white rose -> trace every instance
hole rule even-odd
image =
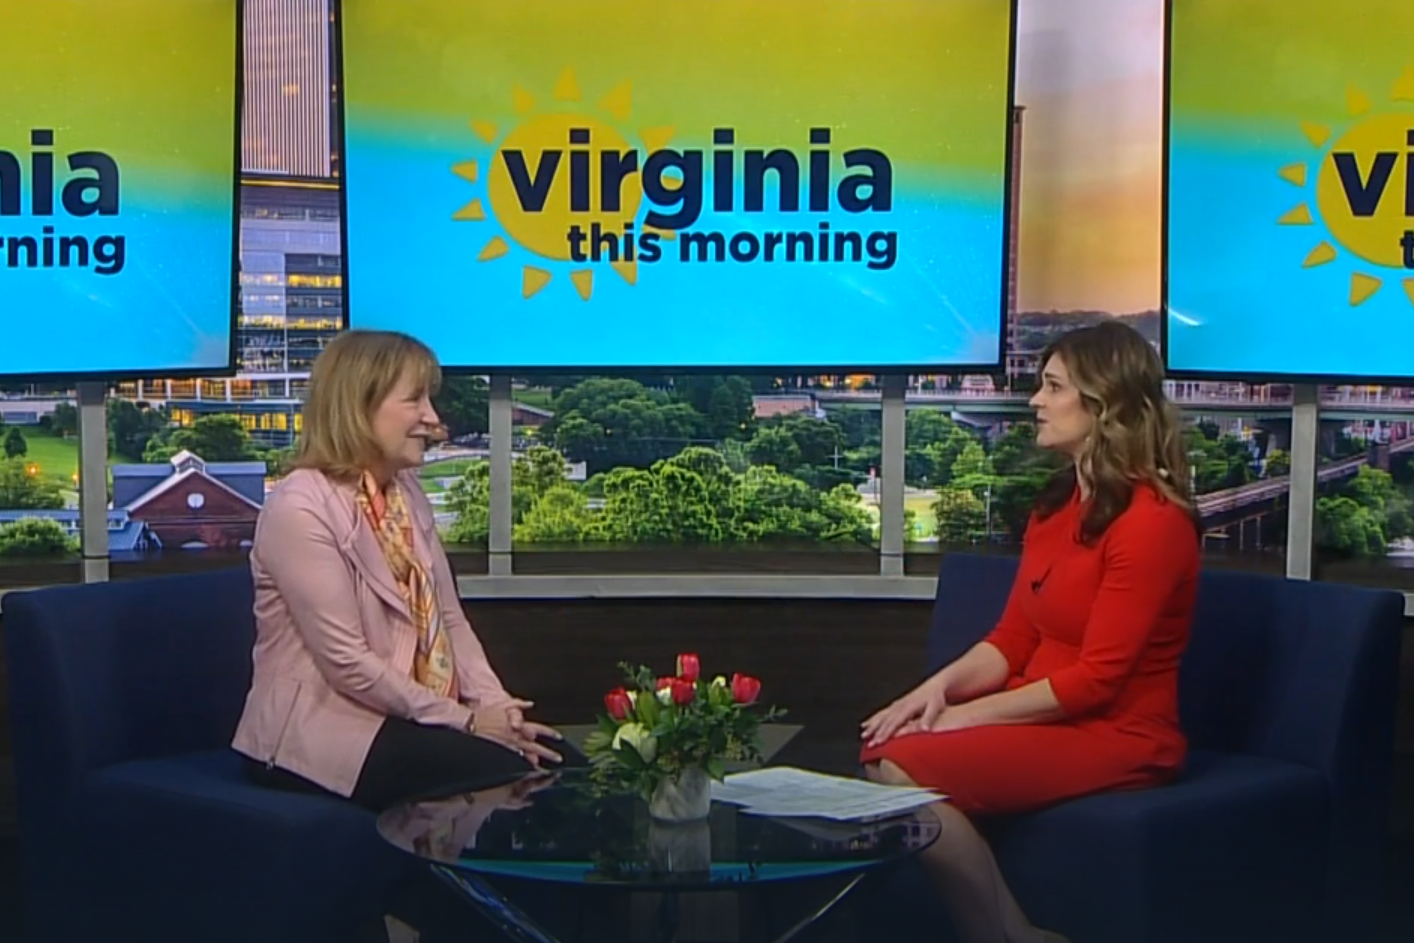
[[[656,740],[648,729],[638,722],[621,725],[616,733],[612,745],[613,749],[619,750],[624,742],[632,746],[645,762],[652,762],[656,754]]]
[[[663,706],[670,706],[673,702],[672,691],[670,687],[664,687],[656,692],[657,699]]]

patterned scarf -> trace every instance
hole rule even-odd
[[[455,676],[452,650],[444,631],[432,576],[414,555],[412,519],[400,487],[392,482],[384,492],[370,473],[364,473],[357,497],[358,503],[376,535],[386,560],[412,615],[418,635],[418,643],[414,659],[413,674],[416,681],[434,692],[447,697],[454,697]]]

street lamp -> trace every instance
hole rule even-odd
[[[989,481],[986,486],[985,501],[985,519],[984,542],[990,546],[991,530],[991,514],[992,492],[992,483]]]
[[[1203,457],[1203,452],[1196,450],[1191,450],[1186,454],[1189,462],[1190,494],[1196,497],[1197,493],[1196,472],[1196,459]]]

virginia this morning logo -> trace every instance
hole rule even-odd
[[[1347,90],[1347,111],[1352,121],[1342,132],[1313,122],[1302,122],[1302,130],[1311,144],[1322,151],[1314,176],[1314,205],[1329,237],[1312,248],[1302,264],[1306,268],[1334,263],[1340,256],[1340,249],[1375,269],[1369,272],[1357,261],[1350,274],[1349,305],[1360,305],[1380,291],[1386,278],[1403,274],[1403,289],[1414,304],[1414,67],[1410,67],[1393,85],[1387,106],[1377,111],[1368,93],[1353,86]],[[1312,177],[1305,162],[1281,167],[1280,176],[1297,187],[1308,188]],[[1310,204],[1304,201],[1279,218],[1282,225],[1314,225]]]
[[[16,269],[91,268],[97,275],[118,275],[125,266],[126,240],[122,235],[65,234],[56,229],[64,219],[117,216],[120,208],[120,171],[114,157],[100,151],[79,151],[63,156],[54,154],[55,131],[45,128],[30,130],[28,156],[0,148],[0,268]],[[13,220],[34,220],[21,234],[7,234]]]
[[[522,297],[531,299],[552,281],[556,266],[567,268],[571,284],[582,299],[591,300],[597,271],[606,266],[631,285],[638,283],[639,268],[669,259],[690,264],[859,263],[875,270],[891,269],[897,258],[897,231],[834,229],[824,215],[831,212],[887,214],[893,209],[893,167],[883,151],[860,147],[833,154],[830,128],[783,121],[783,125],[800,128],[802,141],[767,142],[771,147],[739,146],[733,127],[712,127],[710,151],[672,147],[678,129],[658,126],[631,134],[622,130],[633,118],[633,86],[627,81],[609,90],[592,113],[580,106],[581,92],[573,70],[565,70],[552,89],[552,108],[542,109],[533,94],[517,87],[512,94],[518,122],[505,133],[491,121],[472,119],[471,131],[494,150],[485,174],[484,195],[472,198],[453,213],[453,220],[497,225],[500,229],[480,246],[478,262],[493,262],[511,254],[511,242],[538,258],[522,267]],[[470,185],[480,185],[483,168],[477,159],[457,163],[451,171]],[[803,223],[787,229],[771,228],[785,219]],[[760,224],[764,213],[772,214],[772,225]]]

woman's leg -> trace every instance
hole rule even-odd
[[[377,811],[418,798],[489,788],[506,783],[533,771],[532,765],[516,752],[491,741],[448,728],[426,726],[391,717],[384,720],[370,748],[351,798],[355,803]]]
[[[310,795],[320,795],[335,798],[343,798],[336,794],[296,774],[279,767],[266,765],[248,757],[243,757],[243,763],[247,777],[253,783],[263,788]]]
[[[1034,927],[1026,917],[1005,883],[990,847],[965,814],[945,800],[930,807],[941,823],[940,838],[920,854],[920,860],[940,891],[958,932],[966,943],[1059,943],[1064,939]],[[865,765],[866,773],[871,780],[892,785],[917,785],[900,767],[887,759]]]

